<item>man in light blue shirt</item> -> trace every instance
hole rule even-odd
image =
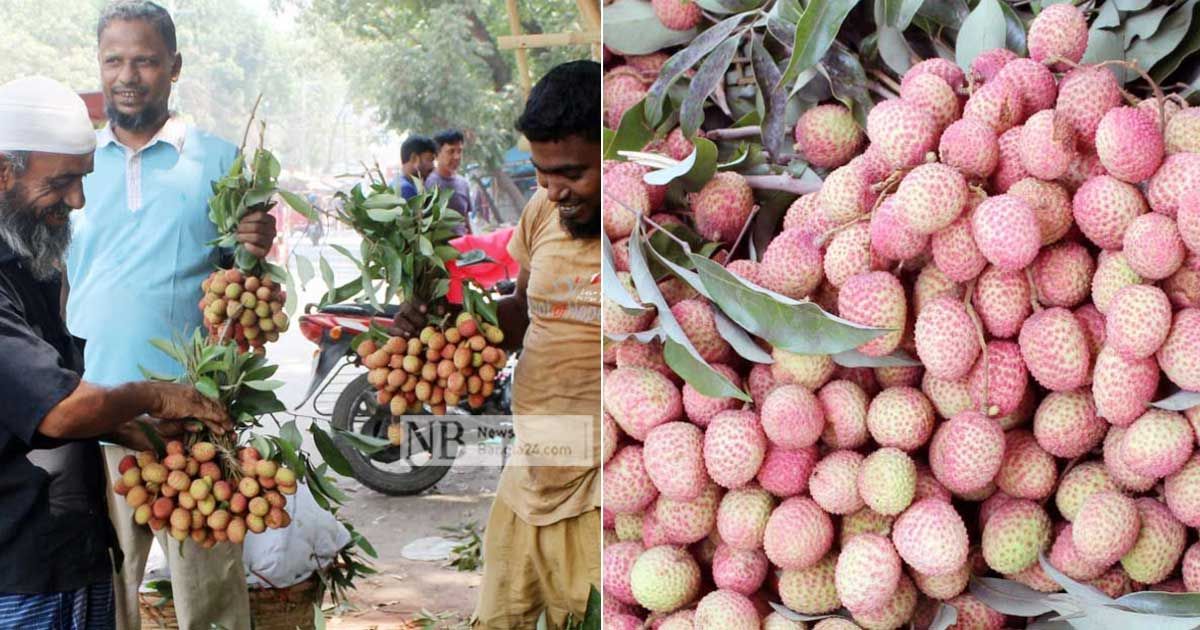
[[[144,379],[140,367],[164,375],[177,375],[182,368],[150,344],[150,339],[188,337],[202,324],[201,283],[219,262],[220,253],[207,244],[218,236],[207,215],[212,181],[224,176],[237,155],[236,146],[169,116],[170,85],[178,78],[182,64],[170,15],[161,7],[145,0],[129,0],[108,6],[101,16],[98,31],[101,77],[110,125],[98,133],[94,172],[84,180],[87,205],[73,220],[73,237],[67,260],[67,323],[73,334],[85,340],[85,379],[108,386]],[[250,629],[249,608],[240,545],[223,544],[204,551],[189,539],[184,545],[164,544],[173,582],[174,604],[181,629],[208,629],[214,624],[232,630]],[[126,502],[108,492],[110,514],[125,556],[123,569],[114,581],[118,629],[140,629],[139,590],[152,537],[148,528],[134,524]],[[264,212],[246,216],[239,226],[239,239],[251,253],[265,257],[275,236],[274,220]],[[105,446],[106,471],[112,476],[121,457],[130,452],[118,446]]]

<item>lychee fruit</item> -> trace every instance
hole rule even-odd
[[[788,449],[772,445],[768,447],[767,453],[755,478],[761,486],[775,496],[784,498],[803,493],[807,488],[809,478],[818,458],[818,452],[816,447]]]
[[[815,615],[831,612],[842,606],[836,588],[835,576],[838,554],[830,553],[814,564],[802,569],[785,569],[779,574],[777,590],[782,601],[788,608],[802,614]]]
[[[1021,126],[1018,125],[1000,134],[997,141],[999,152],[997,164],[991,176],[992,188],[998,193],[1007,192],[1012,185],[1030,175],[1025,169],[1020,157],[1020,146]]]
[[[845,106],[838,104],[823,104],[808,110],[800,117],[795,128],[796,149],[801,153],[809,164],[822,168],[831,169],[845,164],[858,152],[864,139],[862,132],[850,111]]]
[[[690,501],[696,499],[706,487],[708,480],[704,467],[703,452],[704,433],[700,428],[688,422],[669,422],[652,429],[648,434],[643,445],[643,459],[646,471],[662,496],[678,501]]]
[[[823,558],[832,546],[833,538],[833,524],[828,514],[814,501],[807,497],[793,497],[786,500],[773,511],[766,525],[763,542],[764,549],[771,563],[784,570],[804,569],[815,564]]]
[[[883,536],[890,536],[895,517],[881,514],[868,507],[864,507],[856,512],[845,515],[841,518],[839,537],[839,545],[844,547],[847,541],[858,535],[866,533],[874,533]]]
[[[964,106],[963,118],[973,118],[988,125],[998,134],[1002,134],[1015,126],[1019,125],[1024,118],[1024,103],[1018,87],[1007,79],[989,81],[972,93]]]
[[[917,353],[929,373],[940,379],[955,381],[965,377],[970,370],[981,350],[977,339],[976,326],[964,304],[958,299],[946,296],[934,300],[924,307],[917,318],[915,326],[915,339]]]
[[[1087,47],[1088,39],[1088,26],[1086,18],[1080,10],[1071,4],[1045,6],[1030,24],[1027,41],[1030,58],[1037,62],[1050,65],[1052,69],[1060,71],[1066,70],[1081,60]]]
[[[857,489],[857,480],[864,456],[856,452],[847,450],[838,450],[827,455],[817,463],[809,480],[809,494],[820,507],[828,513],[842,515],[855,512],[863,507],[864,503]]]
[[[1098,417],[1091,393],[1085,389],[1064,392],[1051,392],[1040,402],[1034,417],[1033,432],[1039,446],[1054,457],[1070,459],[1083,455],[1100,444],[1108,428],[1108,424]]]
[[[1018,344],[1007,341],[990,341],[986,346],[968,378],[968,383],[973,404],[978,408],[986,408],[988,414],[996,416],[1006,416],[1016,411],[1024,399],[1028,391],[1028,373]]]
[[[637,601],[634,597],[629,584],[630,573],[637,559],[643,553],[643,548],[640,542],[619,542],[611,545],[606,545],[603,551],[603,586],[605,594],[625,604],[637,605]]]
[[[752,485],[726,492],[718,507],[716,524],[717,530],[723,542],[737,549],[750,550],[761,548],[763,544],[763,537],[768,520],[775,506],[775,502],[771,494],[761,488]]]
[[[825,179],[816,199],[817,212],[820,218],[817,225],[810,224],[810,228],[838,226],[863,216],[872,206],[876,195],[860,163],[851,163],[833,170]]]
[[[856,383],[846,380],[836,380],[827,384],[818,391],[817,395],[824,413],[825,423],[825,430],[822,435],[822,440],[833,448],[857,448],[865,444],[869,436],[866,422],[868,403],[868,397],[865,391]]]
[[[705,464],[710,477],[722,487],[731,489],[740,487],[754,479],[765,456],[767,441],[756,415],[751,411],[726,411],[714,417],[705,432],[703,451]]]
[[[942,134],[939,141],[938,152],[941,162],[958,170],[968,177],[980,180],[988,178],[997,167],[1000,149],[997,135],[991,126],[971,118],[964,118],[951,123]]]
[[[1117,561],[1132,548],[1137,539],[1141,524],[1138,508],[1134,500],[1118,492],[1107,491],[1093,494],[1081,506],[1072,523],[1073,529],[1072,540],[1081,557],[1089,562],[1107,566]]]
[[[874,451],[865,458],[859,468],[857,483],[859,495],[869,508],[883,515],[895,515],[901,513],[912,502],[916,487],[916,468],[912,459],[904,451],[891,447],[886,447]]]
[[[700,570],[695,560],[685,549],[673,546],[657,546],[642,553],[635,562],[630,572],[630,589],[638,604],[652,611],[659,612],[672,612],[691,602],[698,593],[700,585]]]
[[[1014,498],[1040,500],[1048,497],[1054,492],[1057,479],[1057,466],[1053,456],[1041,448],[1031,432],[1023,430],[1012,430],[1007,433],[1003,462],[994,482],[1001,491]]]
[[[1154,211],[1170,217],[1176,216],[1179,204],[1185,194],[1200,187],[1200,153],[1177,153],[1166,158],[1150,180],[1147,195],[1147,199]]]
[[[889,273],[880,271],[863,273],[850,277],[841,289],[838,296],[838,312],[842,318],[859,324],[893,330],[860,346],[859,351],[868,356],[884,356],[891,353],[899,346],[905,325],[907,303],[904,290],[898,279]]]
[[[972,228],[976,244],[989,262],[1004,270],[1012,271],[1021,270],[1033,262],[1041,245],[1041,234],[1033,209],[1024,201],[1012,195],[1001,195],[988,198],[979,205],[972,217]]]
[[[606,509],[618,513],[633,513],[642,511],[654,501],[659,493],[645,469],[642,446],[629,445],[620,449],[604,467],[604,475],[608,481],[604,490],[604,504]]]
[[[868,533],[857,536],[848,541],[839,554],[835,570],[835,584],[839,598],[844,606],[852,611],[872,611],[883,607],[895,592],[902,572],[900,558],[892,544],[886,537]]]
[[[1061,80],[1055,109],[1067,118],[1074,128],[1081,146],[1087,148],[1094,147],[1096,131],[1103,116],[1111,109],[1120,105],[1122,96],[1114,74],[1109,69],[1093,66],[1082,66],[1071,71]]]
[[[1095,263],[1087,249],[1078,243],[1072,242],[1063,242],[1043,249],[1035,260],[1033,267],[1033,275],[1038,294],[1039,301],[1042,305],[1072,308],[1080,304],[1089,296]]]
[[[1130,285],[1119,290],[1110,303],[1106,319],[1106,340],[1109,345],[1128,358],[1139,359],[1150,357],[1158,350],[1166,339],[1171,327],[1172,315],[1171,303],[1162,289],[1149,285]]]
[[[1091,561],[1081,556],[1075,545],[1073,537],[1074,528],[1070,523],[1059,529],[1048,555],[1048,560],[1052,566],[1073,579],[1087,581],[1095,579],[1104,573],[1109,565]]]
[[[1186,544],[1187,532],[1186,527],[1173,516],[1168,508],[1156,499],[1145,497],[1135,500],[1141,522],[1141,528],[1133,546],[1120,560],[1122,566],[1132,580],[1147,584],[1153,584],[1166,580],[1178,565]]]
[[[1021,355],[1030,374],[1042,386],[1052,391],[1069,391],[1086,384],[1090,371],[1090,350],[1079,322],[1069,310],[1059,307],[1054,307],[1036,313],[1027,319],[1023,325],[1019,336]]]
[[[1167,478],[1164,485],[1164,497],[1168,506],[1175,517],[1189,527],[1200,527],[1200,453],[1192,456],[1182,468]]]
[[[682,394],[682,401],[687,418],[695,425],[702,428],[707,427],[712,417],[723,411],[738,409],[742,406],[742,401],[733,397],[712,397],[706,396],[694,388],[691,384],[685,383]],[[709,365],[736,386],[740,383],[740,377],[735,370],[726,365],[718,364]]]
[[[1069,120],[1052,109],[1047,109],[1036,113],[1025,122],[1022,129],[1019,149],[1023,166],[1032,176],[1045,180],[1054,180],[1066,173],[1075,157],[1076,150],[1075,131]]]
[[[771,367],[771,373],[778,384],[796,384],[812,391],[820,389],[833,375],[836,366],[829,355],[805,355],[793,353],[776,347],[772,352],[772,357],[775,362]]]
[[[903,100],[914,105],[928,113],[934,120],[939,130],[945,128],[960,117],[961,103],[953,88],[943,79],[931,73],[926,73],[912,77],[909,81],[902,83],[900,95]]]
[[[1159,365],[1169,380],[1187,391],[1200,391],[1200,308],[1186,308],[1176,313],[1168,336],[1156,354]]]
[[[691,207],[693,211],[696,229],[705,239],[728,244],[733,242],[741,232],[753,209],[754,201],[752,190],[742,175],[732,171],[720,171],[692,199]]]
[[[836,287],[842,287],[850,277],[862,273],[884,268],[887,261],[871,249],[869,223],[857,222],[836,233],[827,246],[824,258],[824,273],[829,283]]]
[[[739,550],[727,545],[719,545],[715,553],[712,566],[713,580],[718,589],[727,589],[745,595],[752,595],[763,585],[770,564],[762,550]]]
[[[936,499],[924,499],[913,504],[898,517],[893,525],[892,538],[897,550],[906,563],[919,573],[929,576],[944,576],[957,572],[967,561],[969,541],[965,525],[960,515],[950,503]]]
[[[1109,474],[1103,463],[1092,461],[1082,463],[1067,471],[1063,476],[1056,491],[1055,502],[1060,514],[1068,521],[1073,521],[1084,501],[1093,494],[1104,491],[1119,491],[1118,487]]]
[[[682,397],[679,388],[660,372],[642,368],[619,368],[608,374],[604,389],[604,406],[624,432],[636,439],[644,440],[651,429],[663,423],[683,419]]]
[[[997,76],[999,80],[1006,80],[1016,85],[1023,101],[1023,110],[1028,115],[1054,107],[1057,91],[1057,83],[1055,77],[1046,66],[1034,60],[1026,58],[1015,58],[1005,64]]]
[[[764,400],[760,414],[763,431],[772,443],[783,448],[795,449],[811,446],[817,442],[826,426],[823,409],[817,397],[807,389],[798,385],[782,385],[771,391]]]
[[[1022,499],[1014,499],[1000,506],[983,527],[982,542],[983,554],[988,566],[1001,574],[1011,574],[1020,572],[1037,562],[1040,553],[1049,548],[1051,537],[1051,521],[1044,509],[1034,501]]]
[[[1020,271],[1007,271],[995,266],[989,266],[979,276],[973,301],[973,305],[988,334],[995,338],[1006,339],[1017,335],[1031,310],[1030,295],[1030,287],[1024,273]]]
[[[752,627],[759,624],[760,618],[753,602],[746,595],[727,589],[720,589],[711,592],[704,596],[697,605],[693,624],[696,630],[717,630],[727,628],[741,628]]]
[[[902,77],[901,88],[908,82],[923,74],[933,74],[941,78],[952,88],[959,89],[965,86],[965,76],[963,70],[950,60],[935,57],[923,60],[913,65]]]
[[[879,630],[901,628],[913,615],[917,602],[918,597],[917,590],[908,576],[902,574],[896,589],[889,600],[880,608],[873,610],[861,610],[851,611],[853,620],[862,628]],[[813,630],[833,630],[825,628],[818,629],[815,625]]]
[[[1163,134],[1151,115],[1136,107],[1117,107],[1107,112],[1101,120],[1096,133],[1096,150],[1102,164],[1109,174],[1126,182],[1137,183],[1147,180],[1154,174],[1163,160],[1164,152]]]
[[[1176,224],[1172,218],[1155,212],[1138,216],[1128,225],[1123,242],[1123,251],[1132,270],[1144,278],[1155,280],[1165,279],[1175,273],[1183,263],[1186,253],[1184,245]]]
[[[883,256],[891,260],[906,260],[919,256],[929,245],[929,237],[915,233],[909,229],[901,213],[900,205],[896,204],[894,196],[889,196],[876,209],[871,218],[869,227],[872,246]]]
[[[602,190],[604,232],[611,240],[616,241],[626,238],[633,232],[639,214],[648,215],[651,208],[647,186],[633,171],[613,169],[605,174]]]
[[[971,73],[979,82],[984,83],[991,81],[1012,61],[1018,59],[1018,55],[1014,52],[1002,47],[989,49],[981,52],[972,62],[970,66]]]
[[[934,416],[932,404],[919,389],[907,386],[888,388],[879,393],[870,403],[867,414],[867,427],[873,439],[881,446],[891,446],[907,451],[916,450],[926,443],[933,430]]]
[[[878,145],[884,158],[893,169],[912,167],[923,163],[926,153],[936,148],[939,128],[933,117],[919,107],[902,99],[890,99],[880,103],[869,111],[867,125],[867,134],[872,144]]]
[[[722,490],[715,484],[707,483],[697,497],[692,500],[679,501],[660,495],[653,508],[655,519],[666,543],[686,545],[698,542],[706,538],[714,529]]]
[[[1103,458],[1105,467],[1111,479],[1123,490],[1136,493],[1143,492],[1152,488],[1157,480],[1153,477],[1139,475],[1126,465],[1122,453],[1124,435],[1127,430],[1126,427],[1114,425],[1109,431],[1105,438],[1103,446]]]
[[[1125,253],[1118,251],[1105,251],[1100,253],[1096,270],[1092,280],[1092,300],[1099,312],[1106,315],[1113,298],[1119,291],[1128,286],[1140,284],[1143,279],[1129,266]]]
[[[682,300],[671,307],[671,312],[690,341],[705,361],[711,363],[727,363],[734,359],[734,352],[729,342],[723,338],[716,325],[716,308],[709,302],[700,298]]]
[[[939,427],[930,444],[929,463],[935,476],[947,489],[957,494],[971,493],[986,487],[993,481],[1002,463],[1005,444],[1004,433],[996,422],[975,411],[965,411],[953,417]]]
[[[1034,211],[1039,227],[1043,246],[1049,245],[1065,237],[1073,224],[1071,196],[1063,186],[1056,182],[1048,182],[1032,177],[1027,177],[1016,182],[1008,189],[1007,194],[1020,198],[1028,203]]]
[[[697,26],[702,18],[702,12],[700,6],[691,0],[652,0],[652,7],[656,16],[663,25],[670,29],[680,31],[687,31]]]
[[[795,299],[801,299],[808,296],[820,283],[823,278],[823,261],[820,249],[814,244],[812,236],[799,229],[786,230],[775,237],[768,245],[762,259],[760,267],[762,286]]]

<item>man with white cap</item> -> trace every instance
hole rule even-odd
[[[167,435],[180,432],[179,420],[198,417],[219,433],[232,426],[223,408],[187,385],[143,382],[107,388],[82,380],[83,364],[80,349],[62,321],[60,299],[60,268],[70,237],[69,214],[85,205],[82,178],[92,170],[95,139],[83,101],[68,88],[50,79],[37,77],[16,80],[0,86],[0,398],[6,405],[0,416],[0,628],[89,630],[113,628],[112,557],[120,557],[107,516],[99,438],[147,449],[143,426]]]
[[[73,219],[73,238],[67,259],[67,324],[73,334],[85,340],[86,379],[112,386],[143,380],[142,368],[157,374],[179,374],[182,368],[150,344],[151,339],[189,338],[202,323],[202,312],[196,305],[203,281],[221,261],[221,252],[208,244],[219,237],[207,211],[213,182],[226,174],[237,156],[237,146],[180,120],[168,109],[173,84],[180,76],[183,65],[172,17],[163,7],[145,0],[121,0],[103,8],[97,27],[99,71],[109,124],[96,134],[95,170],[83,183],[89,202]],[[181,544],[163,544],[170,572],[176,618],[182,630],[208,630],[215,625],[230,630],[250,630],[250,612],[241,547],[223,544],[204,551],[190,539]],[[115,582],[118,627],[124,630],[140,629],[139,591],[153,538],[149,530],[132,522],[132,510],[115,496],[110,495],[110,514],[125,558]],[[276,235],[274,219],[266,212],[253,212],[240,221],[238,239],[252,255],[266,256]],[[108,474],[113,475],[127,449],[105,445],[103,453]]]

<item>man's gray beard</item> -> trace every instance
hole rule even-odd
[[[51,225],[38,216],[36,209],[25,205],[23,191],[17,186],[10,193],[0,196],[0,238],[26,265],[31,274],[39,281],[51,280],[59,271],[65,258],[65,254],[70,242],[71,230],[69,222],[59,226]]]

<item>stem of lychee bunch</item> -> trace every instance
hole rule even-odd
[[[990,417],[988,404],[990,396],[990,369],[988,348],[981,319],[973,306],[973,299],[975,292],[978,278],[970,280],[964,296],[964,304],[975,328],[977,340],[980,344],[981,357],[983,362],[983,383],[980,407],[980,411],[986,417]]]
[[[885,72],[877,68],[871,69],[871,74],[892,91],[899,95],[901,89],[901,85]]]
[[[1041,311],[1043,307],[1040,302],[1040,298],[1038,294],[1038,287],[1034,277],[1032,267],[1025,267],[1025,273],[1026,279],[1029,285],[1030,293],[1030,302],[1033,314]]]
[[[820,182],[815,184],[794,178],[788,175],[747,175],[743,178],[752,189],[765,190],[775,190],[792,193],[798,195],[802,195],[818,191],[821,186]]]
[[[728,255],[732,255],[739,247],[751,230],[751,227],[761,207],[755,204],[742,226],[737,237],[730,246]],[[686,249],[684,251],[691,251]]]
[[[750,126],[709,130],[704,131],[705,138],[716,141],[719,140],[733,140],[753,138],[761,136],[761,126]]]

